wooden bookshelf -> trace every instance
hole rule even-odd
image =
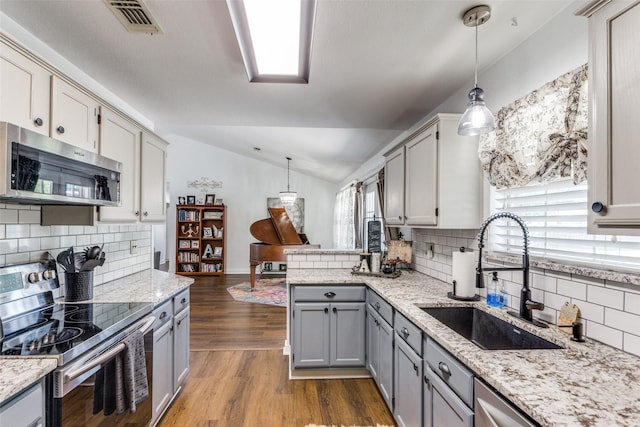
[[[176,205],[176,274],[185,275],[225,275],[226,235],[226,205]]]

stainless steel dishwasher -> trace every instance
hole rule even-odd
[[[513,406],[480,380],[474,377],[474,397],[475,427],[503,427],[538,426],[535,422],[531,421],[522,414]]]

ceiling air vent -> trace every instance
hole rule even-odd
[[[162,33],[161,29],[145,5],[141,0],[103,0],[129,32],[138,33]]]

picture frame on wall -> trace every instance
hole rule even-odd
[[[195,205],[196,203],[196,197],[194,196],[187,196],[186,200],[188,205]]]
[[[207,194],[205,198],[205,205],[214,205],[215,203],[215,194]]]
[[[183,196],[179,196],[178,199],[178,205],[185,205],[186,203],[186,198]]]

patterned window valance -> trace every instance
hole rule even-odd
[[[534,180],[551,180],[555,178],[573,176],[574,183],[580,183],[587,178],[587,64],[565,74],[527,95],[500,109],[496,115],[496,131],[480,136],[479,156],[490,183],[498,188],[504,188],[525,185]]]

